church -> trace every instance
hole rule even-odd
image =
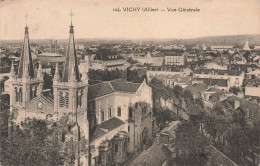
[[[127,161],[130,154],[134,154],[145,149],[154,134],[153,130],[155,121],[152,110],[153,103],[152,100],[152,89],[147,85],[145,80],[141,83],[134,83],[120,79],[89,85],[87,70],[84,70],[82,74],[79,71],[74,39],[74,27],[71,22],[69,33],[69,39],[64,62],[62,66],[56,65],[55,73],[53,77],[53,95],[45,95],[43,87],[44,83],[42,66],[40,61],[37,70],[33,64],[29,38],[29,27],[25,27],[24,41],[18,70],[16,72],[12,63],[10,78],[10,112],[12,119],[9,124],[19,124],[28,118],[46,119],[59,120],[63,115],[68,115],[71,122],[76,124],[72,130],[77,139],[79,148],[85,147],[88,152],[79,153],[80,161],[84,165],[119,165]],[[84,144],[82,140],[85,140]]]

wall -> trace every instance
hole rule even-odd
[[[253,96],[260,97],[260,87],[252,87],[246,86],[245,89],[245,95],[248,96]]]

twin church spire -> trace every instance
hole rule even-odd
[[[66,53],[65,57],[65,61],[64,63],[61,78],[59,75],[57,65],[56,68],[54,79],[55,80],[63,82],[69,82],[71,81],[76,82],[80,81],[80,74],[79,72],[77,59],[75,46],[74,37],[74,27],[72,23],[72,18],[73,14],[72,12],[70,13],[71,19],[71,23],[69,31],[69,39]],[[28,77],[29,76],[32,78],[34,78],[36,74],[34,71],[31,52],[30,48],[28,27],[26,24],[25,31],[24,42],[22,51],[21,58],[19,65],[18,74],[18,78]],[[86,80],[86,73],[84,73],[82,78]]]

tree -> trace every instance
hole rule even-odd
[[[181,86],[177,85],[175,87],[174,85],[173,91],[176,97],[177,98],[181,98],[183,93],[183,88]]]
[[[205,146],[206,148],[207,143],[204,137],[203,137],[199,134],[198,129],[193,123],[189,122],[182,122],[178,127],[176,131],[176,138],[175,142],[177,154],[176,155],[177,161],[177,165],[205,165],[206,161]]]
[[[65,126],[68,124],[63,120],[58,122],[59,126],[57,123],[45,120],[28,119],[20,126],[15,126],[15,131],[10,134],[8,138],[1,138],[1,140],[0,163],[3,165],[19,165],[23,166],[32,165],[73,165],[75,158],[75,153],[72,151],[66,150],[66,146],[64,144],[60,139]]]
[[[237,93],[242,91],[237,87],[233,86],[234,87],[230,87],[229,92],[231,92],[236,95],[239,94]]]

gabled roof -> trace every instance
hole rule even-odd
[[[118,92],[136,92],[140,86],[142,84],[140,83],[124,82],[110,82],[114,90]]]
[[[115,117],[111,118],[109,120],[105,121],[98,125],[97,126],[91,139],[91,141],[92,141],[99,138],[109,132],[123,125],[124,123],[125,125],[125,122]]]
[[[112,81],[104,82],[96,84],[90,85],[89,86],[88,100],[92,100],[99,97],[116,92],[121,92],[132,93],[136,92],[142,83],[134,83],[123,80],[118,79]]]
[[[90,85],[89,84],[88,93],[88,100],[92,100],[99,97],[109,94],[113,93],[114,91],[114,90],[111,85],[107,82],[103,82],[101,83]]]

